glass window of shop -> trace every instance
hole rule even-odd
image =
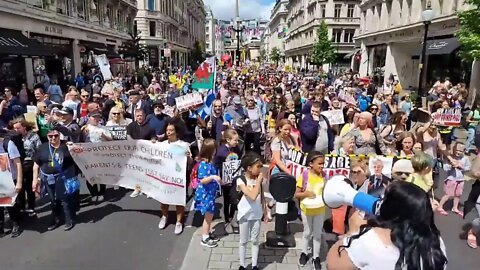
[[[72,72],[72,49],[71,40],[67,39],[63,39],[55,37],[47,36],[31,33],[31,37],[36,39],[39,42],[47,46],[53,47],[56,53],[56,57],[43,57],[33,58],[33,67],[35,83],[43,82],[45,73],[47,73],[51,78],[56,78],[60,81],[65,77]]]

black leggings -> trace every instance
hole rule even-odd
[[[236,209],[237,211],[237,206],[231,203],[230,190],[231,190],[232,186],[222,186],[222,193],[224,200],[223,208],[224,216],[226,222],[230,222],[231,220],[234,216]]]
[[[261,155],[260,141],[261,133],[259,132],[256,132],[252,133],[246,133],[245,136],[245,153],[247,153],[251,151],[253,151],[258,154]],[[253,143],[253,148],[252,146]]]
[[[33,174],[33,161],[29,160],[25,161],[24,161],[22,165],[23,177],[22,189],[18,195],[18,201],[20,209],[25,209],[28,202],[28,209],[35,210],[35,202],[36,198],[35,193],[32,188]],[[26,192],[26,197],[25,195]]]

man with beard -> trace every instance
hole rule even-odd
[[[166,122],[168,118],[171,118],[169,116],[163,113],[164,107],[163,103],[159,100],[153,102],[153,114],[149,114],[147,117],[146,121],[150,127],[154,130],[157,140],[163,140],[165,137]]]
[[[207,124],[207,136],[216,140],[217,143],[219,143],[222,137],[222,133],[229,125],[228,121],[224,121],[223,114],[223,109],[222,100],[218,99],[217,99],[213,101],[212,106],[212,113],[204,120]]]

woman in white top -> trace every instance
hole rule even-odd
[[[109,113],[109,118],[107,123],[106,126],[110,132],[113,140],[126,140],[127,138],[127,126],[133,121],[130,119],[125,119],[123,114],[123,110],[116,106],[112,107]]]
[[[355,212],[350,218],[349,222],[350,230],[358,228],[356,233],[337,242],[329,251],[327,258],[327,269],[332,270],[366,269],[377,270],[401,270],[405,269],[434,270],[445,269],[448,262],[443,241],[439,231],[435,225],[432,208],[428,196],[422,189],[411,183],[396,181],[389,185],[386,192],[377,217],[370,219],[365,223],[359,213]]]
[[[243,194],[237,206],[238,212],[237,216],[239,223],[239,230],[240,236],[239,251],[240,261],[239,259],[240,270],[245,270],[247,266],[245,262],[247,243],[250,241],[252,245],[252,270],[258,270],[259,239],[261,228],[261,221],[266,208],[265,199],[262,189],[264,178],[261,172],[263,166],[260,155],[253,153],[252,154],[248,154],[242,158],[240,166],[244,171],[243,175],[237,178],[237,188]]]

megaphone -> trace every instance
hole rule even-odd
[[[353,183],[349,179],[342,175],[337,175],[332,177],[326,182],[324,187],[322,196],[324,202],[326,206],[333,209],[338,208],[343,205],[349,205],[361,210],[370,215],[378,215],[380,209],[381,203],[381,199],[363,192],[359,192],[353,188]]]

